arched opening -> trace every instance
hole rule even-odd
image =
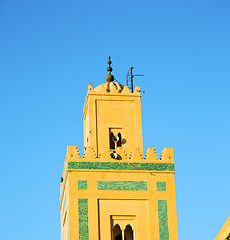
[[[122,240],[122,232],[119,225],[117,224],[116,224],[113,229],[113,240]]]
[[[119,141],[117,143],[117,147],[121,147],[122,146],[122,142],[121,133],[120,132],[118,133]]]
[[[127,225],[125,231],[124,230],[125,239],[128,240],[133,240],[133,231],[131,226],[129,225]]]
[[[112,131],[110,134],[110,149],[115,149],[115,142],[113,141],[113,137],[114,135]]]

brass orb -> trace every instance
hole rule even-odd
[[[114,76],[110,74],[106,76],[106,81],[109,82],[113,82],[114,80]]]
[[[108,67],[107,70],[108,72],[112,72],[112,67]]]

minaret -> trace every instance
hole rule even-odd
[[[92,149],[97,157],[105,151],[112,150],[113,151],[120,150],[126,152],[123,154],[130,154],[131,151],[135,149],[142,155],[143,153],[142,133],[141,112],[141,105],[140,100],[141,96],[139,87],[138,86],[132,94],[127,86],[123,86],[113,81],[115,76],[111,75],[112,70],[110,57],[109,58],[107,71],[110,73],[106,77],[107,82],[100,85],[94,89],[92,85],[89,85],[85,103],[83,116],[84,122],[84,144],[86,149]],[[118,136],[120,139],[116,142],[112,141],[113,136]],[[121,161],[122,156],[118,157]]]
[[[106,82],[94,88],[89,84],[83,113],[84,125],[84,157],[81,157],[77,147],[68,145],[61,183],[61,240],[139,240],[143,239],[150,240],[178,240],[176,209],[173,148],[165,148],[159,159],[154,148],[149,148],[144,157],[143,153],[140,92],[140,88],[136,87],[132,94],[128,87],[115,82],[112,73],[111,60],[109,56]]]

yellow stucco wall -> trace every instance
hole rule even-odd
[[[215,239],[213,240],[225,240],[230,239],[230,217],[228,217],[228,218],[218,234],[217,235]]]
[[[173,148],[165,148],[158,159],[154,148],[149,148],[144,157],[143,150],[141,117],[140,90],[138,86],[132,94],[128,88],[112,82],[103,84],[94,89],[92,85],[89,85],[84,110],[84,139],[85,151],[83,159],[75,146],[68,146],[63,172],[61,187],[61,203],[60,207],[61,213],[61,230],[62,240],[72,239],[87,240],[107,240],[113,238],[113,228],[117,223],[123,232],[129,223],[132,228],[135,240],[147,239],[152,240],[178,240],[175,189]],[[109,138],[110,128],[116,133],[117,128],[122,136],[122,146],[115,149],[110,149]],[[119,159],[110,158],[110,152],[115,152],[119,155]]]
[[[85,103],[83,116],[84,120],[84,143],[85,147],[92,147],[98,157],[103,148],[109,147],[109,129],[119,129],[123,135],[124,142],[123,146],[126,151],[129,152],[135,147],[139,148],[141,152],[143,151],[142,134],[141,109],[140,99],[141,95],[138,86],[132,94],[129,90],[125,87],[119,92],[120,85],[112,82],[103,84],[94,89],[93,89],[92,85],[89,86]],[[109,93],[105,88],[110,89]]]

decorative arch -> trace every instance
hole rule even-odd
[[[114,135],[112,131],[110,134],[110,149],[115,149],[115,142],[113,141],[113,137]]]
[[[124,235],[126,240],[133,240],[134,238],[133,233],[133,229],[131,225],[129,223],[128,226],[127,224],[124,232]]]
[[[122,139],[120,131],[118,134],[119,140],[117,143],[117,147],[122,147]]]
[[[122,240],[122,233],[121,228],[119,224],[116,224],[113,228],[113,235],[112,233],[113,237],[113,240]]]

